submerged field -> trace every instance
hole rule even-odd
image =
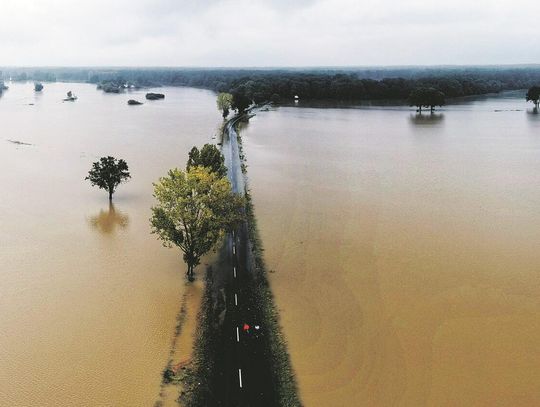
[[[533,114],[521,96],[484,99],[446,107],[439,115],[418,117],[408,108],[365,108],[335,109],[283,107],[260,113],[242,130],[251,189],[272,283],[303,402],[308,406],[376,406],[535,405],[540,403],[540,320],[540,278],[538,274],[540,230],[540,116]]]
[[[13,83],[0,99],[0,149],[2,198],[0,202],[0,277],[0,328],[0,405],[151,406],[158,397],[161,373],[167,361],[184,287],[184,267],[179,250],[165,249],[149,232],[150,207],[153,203],[151,183],[173,166],[183,167],[190,147],[210,141],[221,121],[212,92],[185,88],[160,88],[167,99],[139,106],[127,106],[127,99],[144,100],[144,91],[120,95],[105,94],[86,84],[46,84],[42,94],[35,94],[31,83]],[[114,198],[114,208],[109,208],[106,192],[91,187],[84,178],[93,161],[108,154],[127,160],[133,179],[119,188]],[[61,102],[69,89],[80,98],[75,102]],[[177,346],[189,346],[190,341],[181,338]],[[189,350],[177,349],[184,358]]]

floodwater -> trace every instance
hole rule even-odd
[[[189,148],[210,141],[221,121],[213,93],[189,88],[160,88],[167,99],[129,107],[126,102],[131,98],[144,101],[144,90],[122,95],[105,94],[88,84],[46,84],[42,94],[35,94],[31,83],[13,83],[0,99],[0,184],[2,191],[0,202],[0,406],[151,406],[158,398],[161,373],[167,362],[181,300],[185,290],[184,267],[179,250],[164,248],[150,232],[149,221],[153,182],[171,167],[184,167]],[[92,187],[84,178],[92,163],[104,155],[112,155],[128,162],[133,179],[119,187],[114,197],[114,206],[109,206],[107,192]],[[68,89],[80,98],[75,102],[61,102]],[[11,140],[30,144],[15,144]]]
[[[303,401],[310,406],[540,406],[540,125],[540,115],[534,115],[521,96],[489,98],[445,107],[440,114],[419,118],[408,108],[319,108],[285,107],[258,113],[242,133],[252,193],[272,283]]]

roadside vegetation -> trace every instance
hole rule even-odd
[[[213,148],[204,146],[200,152],[197,148],[191,150],[186,170],[174,169],[169,170],[168,175],[159,179],[154,185],[154,195],[158,204],[152,208],[152,216],[150,220],[152,232],[156,234],[166,247],[179,247],[183,253],[183,259],[188,267],[187,276],[190,281],[194,279],[194,268],[200,264],[200,259],[217,245],[226,231],[231,229],[240,219],[240,209],[243,205],[243,199],[232,192],[230,183],[225,177],[222,161],[212,154]],[[209,166],[199,165],[208,163]],[[208,157],[209,161],[202,161]]]
[[[228,116],[233,102],[233,95],[229,93],[225,92],[222,92],[218,94],[217,100],[217,104],[218,110],[222,112],[222,115],[224,119]]]

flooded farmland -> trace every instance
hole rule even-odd
[[[82,406],[151,406],[158,397],[161,373],[167,361],[184,287],[184,267],[179,250],[165,249],[150,232],[149,221],[153,182],[171,167],[183,167],[190,147],[210,141],[221,121],[213,92],[184,88],[159,88],[167,97],[162,101],[148,102],[141,106],[127,106],[127,99],[144,100],[144,90],[118,95],[105,94],[88,84],[46,83],[43,92],[35,94],[32,83],[7,83],[11,86],[0,98],[0,151],[2,196],[0,200],[0,328],[0,406],[38,405],[43,406],[75,405]],[[114,197],[114,206],[109,206],[107,192],[92,187],[84,179],[92,163],[104,154],[124,158],[129,165],[132,179],[119,187]],[[79,97],[76,102],[61,102],[69,90]],[[179,345],[190,342],[182,339]]]
[[[481,99],[448,106],[440,113],[418,117],[408,108],[330,108],[284,107],[258,113],[241,133],[248,162],[248,174],[272,284],[303,401],[308,406],[528,406],[540,404],[540,250],[540,116],[533,113],[522,95]]]

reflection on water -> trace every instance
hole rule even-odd
[[[416,113],[409,116],[411,123],[415,125],[434,125],[438,124],[443,121],[444,117],[444,113],[427,113],[429,114]]]
[[[0,163],[10,171],[0,171],[0,185],[3,192],[0,204],[0,406],[153,406],[159,395],[162,370],[167,361],[184,287],[184,265],[177,251],[165,249],[151,234],[148,220],[153,200],[152,182],[183,161],[191,147],[209,142],[221,120],[215,106],[215,95],[211,92],[186,88],[159,88],[168,97],[162,104],[149,103],[136,112],[126,104],[129,98],[144,99],[145,90],[116,95],[104,94],[88,84],[47,83],[42,93],[38,96],[30,83],[12,83],[0,101],[0,119],[3,139],[30,143],[30,147],[0,140]],[[116,206],[108,207],[107,194],[83,181],[93,162],[105,155],[119,156],[128,162],[132,178],[115,193]],[[61,103],[69,89],[79,97],[76,103]],[[122,239],[110,238],[121,233]]]
[[[89,220],[90,224],[101,233],[106,234],[111,234],[115,232],[117,228],[121,229],[125,229],[129,223],[129,217],[125,214],[120,211],[116,210],[114,204],[110,201],[108,210],[100,210],[99,214],[91,217]]]
[[[494,99],[449,106],[444,111],[444,126],[417,126],[409,116],[411,110],[282,108],[257,115],[245,131],[244,145],[249,167],[250,184],[269,269],[276,271],[269,275],[305,406],[540,406],[540,278],[539,271],[540,213],[540,134],[518,110],[526,103],[520,99]]]

